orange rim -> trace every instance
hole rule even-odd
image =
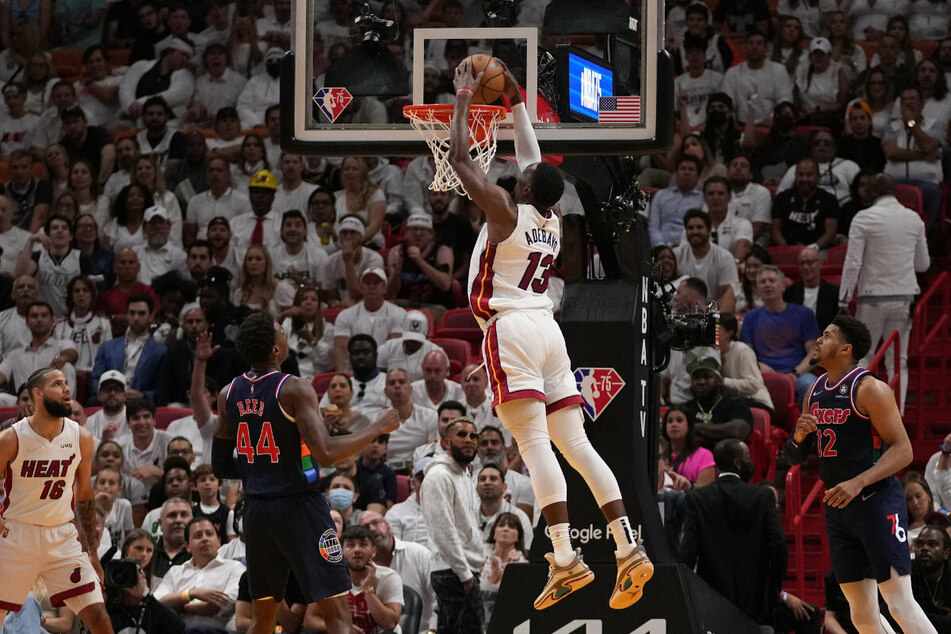
[[[426,122],[437,121],[446,125],[450,125],[455,104],[410,104],[403,107],[404,117],[414,120]],[[470,106],[469,117],[470,121],[478,120],[482,121],[491,120],[501,121],[505,117],[506,108],[502,106],[478,104],[474,104]],[[486,139],[491,137],[492,131],[488,125],[479,125],[473,131],[471,123],[470,128],[477,143],[481,145]]]

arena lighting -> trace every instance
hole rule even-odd
[[[399,27],[392,21],[383,19],[372,13],[369,3],[364,2],[359,16],[354,21],[354,25],[360,32],[362,41],[340,58],[332,63],[326,72],[325,85],[333,87],[345,87],[354,97],[369,96],[390,97],[407,95],[410,91],[408,71],[404,64],[387,48],[387,44],[397,39],[399,35]]]
[[[631,6],[624,0],[573,0],[552,0],[546,9],[542,29],[544,35],[563,34],[611,34],[622,33],[630,30]]]

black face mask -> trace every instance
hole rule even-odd
[[[751,460],[748,462],[746,462],[740,465],[740,469],[738,474],[744,482],[750,482],[755,472],[755,463]]]
[[[707,125],[715,127],[720,127],[727,122],[728,114],[722,111],[711,111],[707,113]]]
[[[268,61],[266,65],[266,70],[269,75],[273,78],[278,78],[280,75],[281,64],[280,60]]]

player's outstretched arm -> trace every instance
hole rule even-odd
[[[857,476],[836,486],[825,493],[824,501],[833,506],[843,508],[866,487],[896,473],[910,464],[913,458],[913,450],[902,420],[901,414],[892,391],[885,383],[871,376],[865,376],[861,381],[856,392],[855,407],[867,413],[873,426],[880,437],[888,446],[874,465]]]
[[[322,465],[331,465],[356,454],[381,434],[394,432],[399,428],[399,416],[395,410],[386,410],[373,422],[367,427],[351,434],[331,437],[319,413],[319,401],[311,384],[299,378],[290,378],[281,389],[280,400],[281,405],[287,413],[294,417],[301,436],[313,455]]]
[[[497,243],[508,237],[515,228],[517,216],[517,209],[514,202],[504,189],[488,182],[486,176],[469,155],[469,131],[468,120],[473,90],[478,87],[482,74],[473,78],[471,62],[468,58],[460,63],[455,72],[454,86],[457,92],[455,107],[451,122],[449,160],[450,164],[456,172],[468,195],[486,214],[490,241]]]
[[[513,119],[514,142],[517,162],[521,172],[529,166],[542,160],[539,144],[520,93],[517,81],[512,73],[503,62],[505,69],[505,94],[511,104]]]
[[[79,527],[79,537],[100,579],[104,577],[103,571],[97,555],[99,544],[99,539],[97,535],[97,526],[95,504],[91,480],[91,465],[94,454],[94,439],[91,433],[84,428],[80,428],[80,461],[77,468],[74,483],[74,491],[76,503],[76,516]]]
[[[233,458],[236,445],[236,438],[235,433],[228,420],[227,413],[227,396],[229,385],[220,390],[217,401],[219,415],[217,424],[212,441],[212,464],[215,475],[220,479],[241,479],[241,475],[236,466]]]

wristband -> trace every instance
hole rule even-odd
[[[191,602],[191,598],[189,592],[190,591],[186,589],[186,590],[182,592],[181,597],[183,603],[187,604]]]
[[[473,90],[463,88],[456,91],[457,96],[458,94],[463,92],[467,93],[471,96],[473,94]]]

